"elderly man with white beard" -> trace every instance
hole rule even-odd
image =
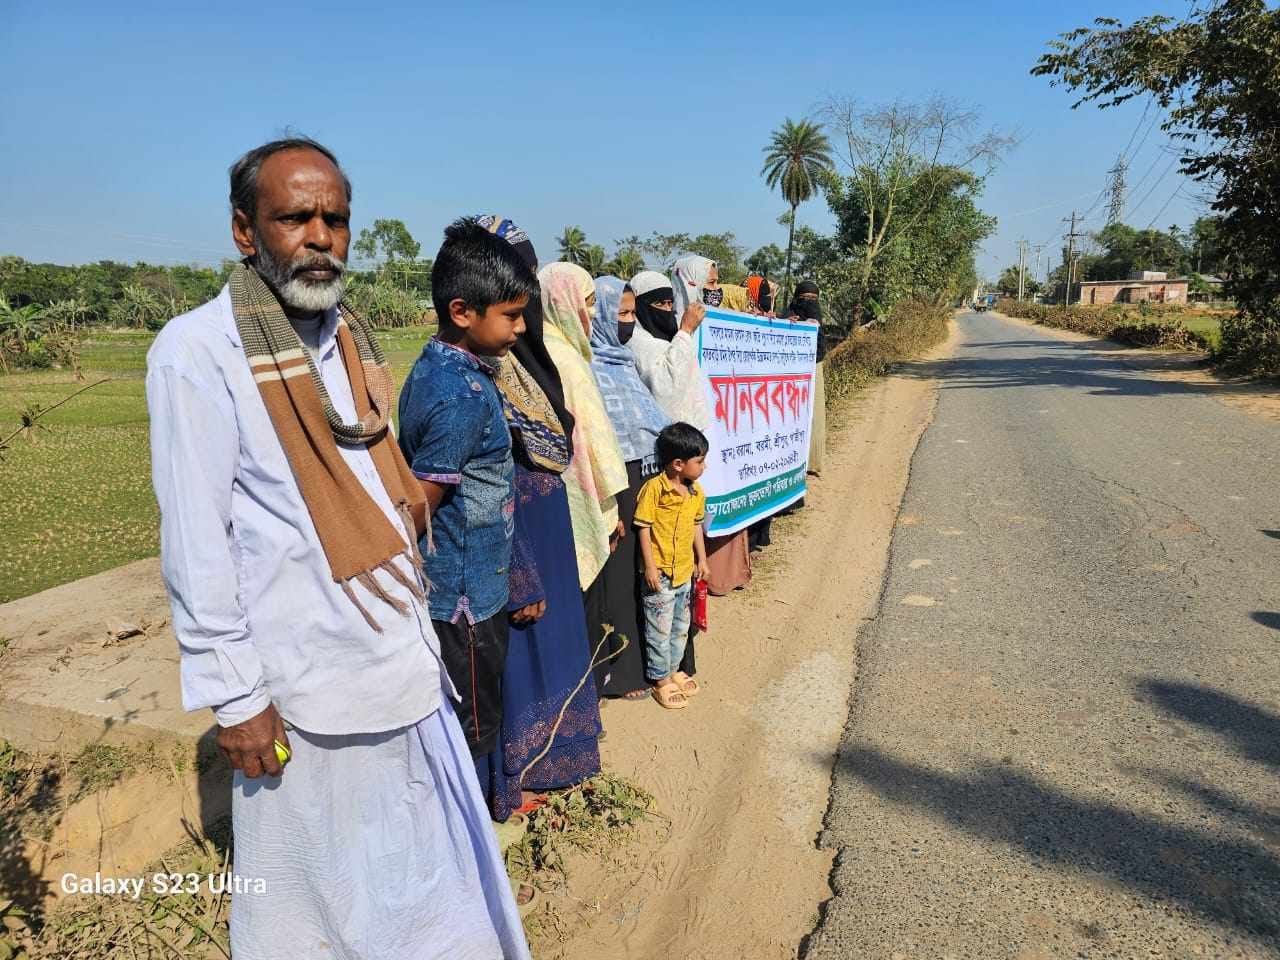
[[[244,155],[231,169],[232,236],[243,257],[217,299],[167,323],[148,355],[147,385],[154,485],[161,510],[161,558],[180,648],[183,701],[188,710],[212,708],[219,728],[216,740],[233,767],[234,872],[259,892],[235,894],[231,919],[232,953],[247,960],[310,958],[523,960],[529,955],[513,896],[450,696],[454,696],[427,611],[417,539],[427,521],[425,498],[389,429],[393,392],[387,363],[368,325],[341,301],[349,240],[350,184],[331,151],[311,140],[299,138],[271,142]]]

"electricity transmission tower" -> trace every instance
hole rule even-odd
[[[1122,154],[1117,160],[1116,165],[1108,172],[1111,178],[1108,189],[1109,203],[1107,222],[1108,226],[1123,222],[1128,161]]]

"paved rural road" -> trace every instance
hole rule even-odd
[[[1280,424],[1237,411],[1188,386],[1143,372],[1144,360],[1102,344],[1067,341],[997,316],[967,315],[955,355],[921,372],[943,377],[935,420],[920,442],[895,538],[880,616],[863,630],[852,713],[836,765],[824,845],[838,850],[831,900],[801,955],[817,958],[1280,957]]]

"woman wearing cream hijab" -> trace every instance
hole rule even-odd
[[[574,419],[572,460],[564,475],[578,563],[580,585],[585,599],[589,649],[595,652],[604,635],[604,624],[615,624],[603,574],[617,538],[626,534],[620,523],[617,494],[628,489],[629,481],[621,449],[591,368],[590,325],[596,297],[595,284],[589,273],[573,263],[557,262],[546,266],[538,273],[544,318],[544,342],[563,384],[566,405]],[[615,632],[596,655],[596,689],[604,689],[610,677],[609,661],[620,643]]]

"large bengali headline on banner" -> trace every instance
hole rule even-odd
[[[805,494],[817,342],[817,326],[709,308],[698,333],[698,361],[707,383],[709,408],[712,412],[706,471],[700,480],[707,497],[708,532],[713,535],[731,534],[790,505]]]

